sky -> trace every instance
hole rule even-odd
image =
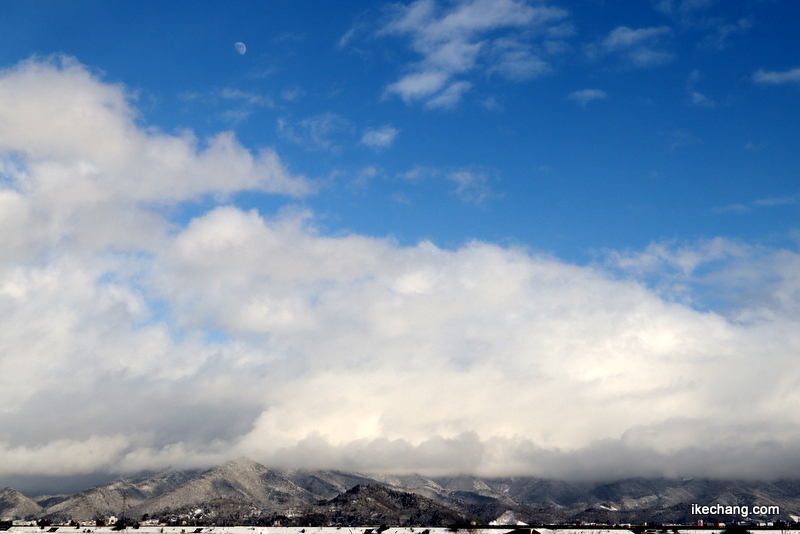
[[[588,481],[637,476],[744,478],[800,477],[800,36],[795,28],[800,8],[793,0],[465,0],[265,2],[33,2],[0,5],[0,483],[30,490],[64,487],[126,472],[212,466],[242,455],[275,467],[428,474],[527,475]]]

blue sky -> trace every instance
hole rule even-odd
[[[412,2],[28,2],[0,7],[0,211],[3,315],[9,326],[0,342],[0,364],[14,380],[0,424],[0,477],[42,474],[89,449],[103,452],[60,473],[69,476],[181,465],[208,465],[242,453],[276,465],[429,472],[524,473],[578,478],[647,475],[772,476],[800,456],[800,400],[792,391],[800,379],[796,312],[800,309],[798,227],[800,148],[800,38],[796,30],[798,7],[790,0],[655,0],[651,1],[419,0]],[[352,393],[364,383],[387,384],[396,379],[422,400],[409,404],[392,393],[367,406]],[[708,395],[699,376],[716,376],[761,399],[747,407]],[[131,393],[131,406],[88,410],[91,390],[109,384]],[[469,407],[442,401],[436,388],[449,380],[477,392]],[[507,380],[539,385],[539,391],[498,402],[495,387]],[[719,443],[686,430],[712,426],[736,447],[720,458]],[[75,377],[55,411],[46,393],[66,372]],[[766,442],[782,450],[774,460],[740,461]],[[208,432],[195,432],[175,423],[211,413]],[[37,416],[53,425],[49,436],[24,426]],[[113,421],[120,409],[135,421],[134,431]],[[582,393],[554,401],[564,387]],[[356,431],[342,432],[340,421],[352,421]],[[312,392],[304,402],[294,397],[297,390]]]
[[[326,227],[395,237],[407,244],[426,238],[450,247],[471,239],[514,240],[580,263],[602,248],[644,247],[652,240],[727,237],[760,240],[790,231],[796,224],[797,167],[797,83],[757,83],[755,72],[790,72],[800,45],[790,22],[792,6],[784,2],[625,4],[588,1],[553,6],[552,20],[474,30],[462,40],[482,47],[474,60],[462,59],[448,83],[471,84],[456,103],[430,108],[431,95],[406,102],[386,89],[404,76],[424,68],[425,56],[414,49],[414,32],[386,31],[403,8],[379,3],[317,3],[312,7],[287,3],[244,3],[222,8],[212,3],[137,4],[128,6],[86,2],[76,6],[46,2],[5,8],[3,61],[7,66],[31,56],[62,52],[101,72],[107,82],[122,82],[135,93],[142,123],[167,131],[191,127],[200,137],[231,128],[247,148],[276,147],[292,171],[324,183],[324,193],[301,200],[326,218]],[[524,56],[515,73],[502,73],[488,48],[505,38]],[[371,148],[359,142],[366,132],[389,126],[396,133],[389,146]],[[464,170],[475,179],[471,192],[455,193],[458,184],[441,177]],[[244,195],[241,201],[270,212],[275,210],[275,200]],[[440,176],[409,181],[400,177],[417,167],[435,170]],[[630,29],[629,42],[609,44],[614,30]],[[750,204],[767,199],[787,199],[787,203],[757,209]],[[438,6],[429,23],[447,15],[448,6]],[[237,54],[232,44],[240,40],[248,46],[245,55]]]

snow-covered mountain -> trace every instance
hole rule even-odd
[[[30,516],[35,516],[41,514],[43,510],[35,501],[15,490],[11,488],[5,488],[0,493],[0,521],[5,521]]]
[[[377,517],[386,523],[440,526],[463,520],[487,524],[513,517],[515,522],[535,523],[594,522],[692,522],[703,518],[689,515],[691,504],[767,505],[780,507],[779,517],[768,518],[790,520],[791,515],[800,516],[800,481],[754,482],[702,480],[628,479],[608,483],[570,482],[529,477],[485,478],[466,475],[446,477],[427,477],[420,475],[375,475],[328,470],[286,470],[272,469],[246,458],[239,459],[205,471],[166,470],[160,473],[126,477],[71,495],[27,497],[9,488],[0,492],[0,516],[3,520],[46,517],[58,521],[76,520],[84,522],[124,513],[131,521],[146,517],[205,524],[341,524],[374,523]]]

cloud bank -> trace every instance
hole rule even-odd
[[[449,250],[424,241],[412,246],[357,234],[327,236],[315,228],[314,213],[290,206],[273,215],[243,210],[228,200],[238,191],[257,190],[296,198],[314,192],[308,180],[292,174],[272,149],[251,153],[229,132],[200,141],[188,131],[175,136],[142,126],[126,88],[106,82],[72,59],[31,60],[0,73],[0,416],[0,476],[91,473],[208,465],[243,454],[273,465],[340,468],[393,472],[519,474],[579,478],[627,476],[799,476],[800,410],[800,313],[800,255],[789,249],[766,249],[724,240],[690,244],[656,244],[643,251],[608,252],[605,263],[580,267],[524,248],[476,241]],[[213,206],[184,225],[171,220],[170,212],[200,198],[217,199]],[[477,180],[467,174],[450,177],[468,192]],[[711,307],[695,306],[695,299],[718,304]]]

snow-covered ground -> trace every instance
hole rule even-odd
[[[226,527],[163,526],[142,526],[138,529],[126,529],[125,534],[194,534],[197,530],[204,534],[364,534],[367,529],[378,531],[376,526],[346,527],[248,527],[244,526]],[[120,531],[115,531],[110,527],[83,526],[79,527],[59,526],[55,534],[120,534]],[[422,534],[426,529],[431,534],[447,534],[453,532],[448,528],[429,528],[416,527],[412,528],[388,528],[383,534]],[[12,534],[45,534],[55,526],[42,528],[29,526],[12,526],[6,531]],[[508,531],[501,529],[476,529],[469,532],[473,534],[502,534]],[[514,529],[510,526],[508,532]]]
[[[367,529],[374,529],[373,533],[377,534],[377,526],[345,527],[247,527],[243,526],[231,527],[157,526],[143,526],[138,529],[127,529],[127,534],[193,534],[198,530],[203,534],[364,534]],[[631,532],[623,529],[583,528],[563,528],[555,529],[535,528],[541,534],[627,534]],[[57,534],[118,534],[118,531],[113,531],[111,527],[77,527],[59,526],[56,531]],[[448,528],[389,528],[383,534],[422,534],[425,530],[431,534],[449,534],[453,532]],[[30,526],[12,526],[6,531],[12,534],[43,534],[49,532],[50,528],[42,529]],[[506,528],[482,529],[463,529],[460,534],[506,534],[516,527],[511,525]],[[676,534],[721,534],[724,529],[703,530],[689,529],[678,529]],[[792,529],[759,529],[757,534],[800,534],[800,530]],[[669,534],[673,534],[673,528],[668,528]]]
[[[193,534],[198,530],[203,534],[365,534],[365,530],[373,530],[376,534],[378,525],[373,526],[349,527],[247,527],[243,526],[229,527],[160,526],[142,526],[138,529],[126,529],[126,534]],[[55,534],[120,534],[111,527],[79,527],[59,526]],[[449,528],[438,528],[410,527],[408,528],[390,528],[382,534],[422,534],[425,530],[431,534],[453,534]],[[46,534],[52,527],[41,528],[29,526],[11,526],[7,532],[11,534]],[[510,526],[506,529],[470,529],[468,534],[504,534],[513,530],[515,526]],[[624,534],[626,531],[617,531],[613,534]],[[598,530],[592,534],[600,534]],[[575,531],[576,534],[585,531]],[[566,532],[562,534],[572,534]]]

